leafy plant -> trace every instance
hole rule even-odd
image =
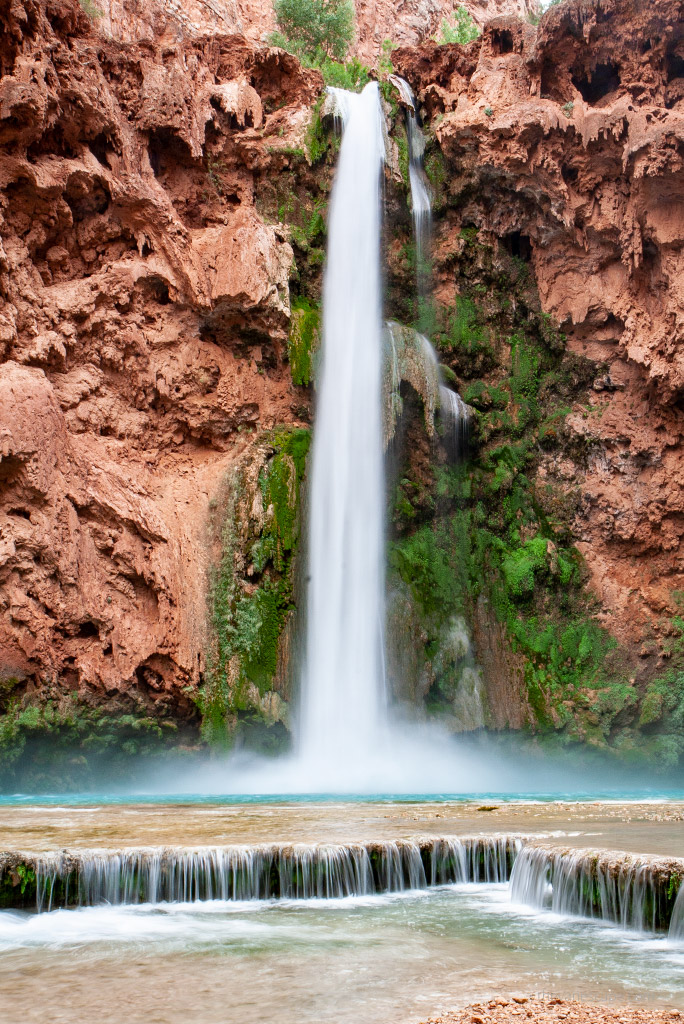
[[[461,5],[453,13],[450,19],[445,17],[442,21],[439,32],[434,38],[439,45],[454,44],[466,45],[479,37],[481,31],[465,7]]]
[[[355,11],[352,0],[274,0],[273,6],[279,31],[270,40],[276,45],[280,45],[298,55],[311,59],[318,59],[323,55],[343,61],[353,40]]]

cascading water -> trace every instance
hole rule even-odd
[[[347,844],[268,844],[190,849],[165,848],[63,851],[21,858],[22,869],[33,874],[36,892],[18,893],[19,905],[27,906],[34,901],[37,911],[48,911],[60,907],[86,906],[212,900],[325,899],[422,889],[445,884],[507,881],[523,843],[518,837],[480,836],[392,840]],[[0,881],[8,869],[0,857]]]
[[[670,938],[679,938],[679,911],[673,893],[674,884],[681,878],[681,862],[667,861],[608,851],[567,850],[528,846],[524,848],[514,864],[510,882],[511,900],[540,909],[549,909],[558,914],[593,918],[616,923],[624,929],[640,931],[657,931],[669,926]]]
[[[425,151],[425,139],[419,123],[414,94],[409,84],[399,76],[391,75],[390,80],[397,89],[403,102],[406,115],[406,127],[408,143],[409,172],[416,253],[417,272],[419,291],[425,278],[423,263],[429,239],[431,219],[431,199],[423,162]]]
[[[391,75],[390,79],[398,91],[405,109],[409,160],[409,175],[416,250],[417,284],[419,294],[425,293],[428,275],[427,266],[427,253],[430,237],[432,208],[429,188],[424,168],[425,138],[420,126],[414,93],[408,83],[399,76]],[[462,457],[467,448],[469,433],[469,415],[468,408],[459,395],[444,384],[442,379],[439,387],[440,413],[444,429],[444,442],[450,457],[455,461]],[[436,368],[438,363],[434,349],[432,350]]]
[[[360,95],[334,90],[336,112],[343,124],[343,137],[330,207],[328,252],[323,295],[323,348],[313,448],[310,514],[307,632],[301,715],[300,752],[305,761],[334,770],[371,751],[380,736],[384,695],[383,653],[384,639],[384,509],[385,497],[381,403],[382,346],[380,250],[380,178],[385,152],[383,121],[377,83],[369,83]]]

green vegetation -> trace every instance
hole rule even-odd
[[[321,55],[335,58],[340,61],[344,60],[354,35],[355,10],[352,0],[274,0],[273,5],[280,36],[276,45],[282,45],[290,51],[314,60]]]
[[[245,465],[228,480],[220,527],[221,556],[210,580],[210,622],[212,637],[207,680],[199,696],[204,738],[213,745],[230,745],[238,734],[251,733],[250,739],[265,750],[279,749],[286,740],[282,701],[273,690],[281,635],[294,605],[294,561],[299,535],[299,501],[310,438],[308,429],[282,429],[265,437],[260,452],[263,460],[256,487],[249,482],[254,478],[253,467]],[[258,497],[264,512],[260,521],[255,521],[251,512]]]
[[[293,383],[302,386],[307,386],[313,381],[313,357],[320,344],[320,309],[304,297],[297,297],[292,300],[292,307],[290,331],[288,341],[288,355]]]
[[[434,38],[440,45],[453,44],[466,45],[479,37],[480,31],[475,22],[465,7],[460,5],[453,13],[450,19],[445,17],[441,23],[439,32]]]
[[[574,548],[572,526],[580,494],[537,470],[559,452],[582,465],[590,445],[565,432],[564,420],[572,405],[582,400],[596,370],[586,361],[566,353],[564,338],[540,311],[527,265],[495,245],[482,242],[476,228],[463,230],[458,250],[457,279],[460,292],[452,307],[436,307],[432,334],[442,363],[448,368],[473,412],[474,446],[467,464],[432,468],[431,511],[425,493],[426,467],[410,452],[400,470],[393,511],[395,534],[390,546],[390,582],[399,580],[409,592],[428,655],[432,660],[454,615],[477,620],[493,636],[500,635],[481,619],[503,626],[500,657],[505,660],[512,651],[530,730],[568,744],[583,742],[633,758],[649,729],[648,757],[665,767],[675,764],[683,746],[676,733],[684,724],[684,621],[671,623],[672,647],[671,670],[644,694],[636,687],[623,653],[597,619],[598,604],[586,587],[587,576],[580,553]]]
[[[3,685],[5,696],[0,722],[0,786],[4,789],[20,783],[25,790],[77,789],[88,785],[105,771],[111,781],[130,779],[131,758],[152,757],[182,741],[177,723],[169,718],[160,719],[136,712],[124,712],[90,707],[80,702],[76,694],[58,701],[47,700],[39,705],[31,702],[31,698],[14,696],[19,681],[11,680]]]
[[[322,74],[326,85],[359,93],[371,80],[371,70],[356,57],[346,60],[347,51],[354,37],[354,6],[351,0],[273,0],[273,8],[278,31],[270,34],[268,41],[273,46],[279,46],[298,57],[305,68],[314,68]]]
[[[92,20],[96,20],[103,17],[104,12],[91,0],[79,0],[80,5],[85,14]]]
[[[354,24],[355,14],[352,0],[273,0],[278,30],[270,36],[269,43],[279,46],[296,55],[304,66],[320,70],[326,85],[347,89],[351,91],[360,91],[370,79],[370,69],[356,58],[344,61],[354,36]]]

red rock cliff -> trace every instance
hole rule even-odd
[[[264,223],[254,207],[255,180],[268,176],[275,148],[301,143],[301,133],[322,82],[283,52],[256,48],[242,38],[222,36],[163,45],[112,43],[96,33],[78,4],[53,0],[7,0],[1,4],[0,198],[0,675],[81,695],[126,692],[158,710],[190,711],[182,687],[197,683],[205,661],[207,507],[224,474],[248,443],[240,432],[297,420],[298,399],[283,357],[290,313],[288,280],[293,253],[281,228]]]
[[[602,369],[587,407],[573,409],[567,424],[590,453],[586,468],[569,457],[547,459],[538,475],[568,493],[582,493],[573,533],[590,569],[592,587],[602,600],[602,620],[618,639],[646,659],[656,650],[652,638],[666,636],[684,580],[684,466],[682,462],[684,371],[680,350],[684,337],[684,9],[680,0],[572,0],[549,10],[538,29],[505,17],[488,23],[482,38],[466,48],[428,46],[396,53],[395,62],[415,87],[447,162],[455,210],[441,222],[437,251],[445,253],[462,225],[474,225],[496,237],[526,245],[544,309],[563,327],[570,351],[586,356]],[[442,288],[449,284],[442,265]]]

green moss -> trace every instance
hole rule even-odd
[[[297,297],[292,300],[292,308],[290,330],[288,341],[288,355],[293,383],[300,386],[307,386],[313,381],[313,358],[320,345],[320,308],[302,297]]]
[[[318,163],[326,156],[331,140],[330,130],[325,126],[321,117],[321,112],[324,99],[322,95],[313,107],[311,119],[305,137],[305,147],[308,158],[312,166]]]
[[[238,733],[252,732],[258,738],[260,749],[272,746],[265,730],[276,728],[264,721],[261,706],[255,702],[254,689],[261,698],[272,690],[278,662],[278,651],[285,622],[294,605],[294,557],[298,546],[300,491],[305,472],[310,436],[309,430],[281,428],[264,438],[269,450],[258,479],[264,521],[246,527],[241,501],[251,504],[254,498],[240,473],[230,480],[222,513],[221,558],[212,575],[210,589],[210,616],[212,643],[208,659],[208,677],[198,699],[203,716],[203,736],[213,745],[231,744]]]
[[[408,140],[404,123],[400,121],[397,126],[394,133],[394,139],[397,146],[399,161],[399,169],[405,188],[409,189],[410,185],[409,166],[409,155]]]
[[[95,778],[104,771],[112,779],[129,780],[132,771],[131,757],[152,757],[182,741],[177,723],[167,719],[157,719],[139,712],[125,713],[89,707],[81,702],[75,694],[68,700],[62,694],[59,703],[48,699],[39,704],[30,702],[32,697],[9,697],[0,718],[0,788],[18,785],[27,790],[58,789],[70,790],[89,786]]]

